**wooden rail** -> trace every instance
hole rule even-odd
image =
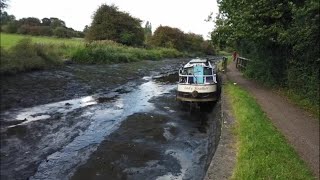
[[[215,57],[208,57],[207,59],[211,61],[217,65],[217,64],[221,62],[222,64],[222,69],[223,73],[226,73],[227,69],[227,62],[228,58],[224,56],[217,56]]]
[[[237,57],[236,60],[236,68],[240,70],[241,71],[245,70],[248,63],[249,62],[253,61],[252,60],[242,57]]]

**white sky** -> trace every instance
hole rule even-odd
[[[104,3],[109,5],[114,4],[122,11],[128,12],[133,16],[143,20],[142,26],[144,27],[145,21],[150,21],[152,24],[152,28],[153,32],[159,25],[166,26],[176,27],[186,32],[191,32],[203,35],[204,39],[209,39],[208,34],[214,27],[214,22],[206,22],[204,21],[212,11],[214,15],[218,13],[218,9],[216,0],[85,0],[87,1],[81,0],[8,0],[9,7],[6,11],[10,14],[13,14],[18,19],[25,17],[35,17],[41,19],[45,17],[56,17],[64,21],[67,26],[82,31],[85,25],[90,25],[94,11],[102,4]]]

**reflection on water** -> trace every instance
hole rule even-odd
[[[122,120],[131,115],[138,112],[147,112],[155,108],[149,101],[151,98],[166,93],[175,88],[175,85],[160,85],[152,81],[150,81],[141,85],[135,90],[127,94],[121,94],[117,100],[113,103],[105,104],[98,104],[90,109],[91,113],[85,112],[83,114],[88,114],[88,118],[90,118],[91,124],[81,135],[77,137],[69,144],[59,151],[54,153],[47,157],[47,159],[40,164],[37,172],[31,179],[56,179],[65,179],[68,172],[82,162],[86,160],[89,156],[96,148],[99,143],[108,135],[118,128]]]
[[[16,112],[6,112],[3,114],[8,114],[12,113],[17,115],[13,118],[16,120],[20,120],[22,122],[15,125],[9,126],[9,128],[12,127],[29,123],[33,121],[44,120],[50,118],[52,114],[59,113],[66,114],[75,110],[76,109],[84,107],[95,104],[97,104],[97,103],[93,97],[94,96],[87,96],[81,98],[63,101],[37,106],[31,108],[27,108],[20,110]]]

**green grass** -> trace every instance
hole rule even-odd
[[[76,38],[71,39],[67,39],[51,37],[46,37],[34,36],[24,35],[14,34],[0,33],[1,39],[1,47],[8,49],[11,47],[12,47],[18,43],[21,39],[27,38],[31,38],[33,43],[38,43],[51,44],[58,45],[75,46],[84,45],[84,40],[80,38],[74,39]]]
[[[130,47],[111,41],[106,40],[104,41],[98,41],[87,43],[83,40],[79,39],[60,39],[52,37],[41,37],[10,34],[1,33],[1,61],[0,74],[13,74],[26,71],[47,69],[59,65],[63,65],[63,60],[70,59],[75,62],[84,64],[111,63],[124,63],[145,60],[159,60],[165,58],[176,58],[188,55],[174,49],[166,48],[155,48],[151,49]]]
[[[233,174],[232,179],[302,179],[315,179],[310,170],[290,145],[286,141],[283,135],[275,128],[252,96],[246,91],[235,85],[228,83],[225,87],[226,92],[229,97],[234,115],[236,120],[235,131],[237,139],[237,162]]]
[[[14,74],[18,72],[23,72],[33,70],[38,70],[50,68],[62,65],[63,61],[62,60],[58,50],[54,45],[48,44],[38,44],[32,43],[32,39],[22,39],[15,45],[8,49],[1,48],[0,70],[0,74]]]
[[[232,52],[228,52],[223,50],[220,50],[220,52],[219,50],[217,54],[223,56],[228,56],[232,54]]]
[[[320,109],[319,104],[319,103],[315,105],[312,103],[306,98],[304,98],[296,94],[296,93],[289,89],[277,89],[276,91],[283,96],[287,97],[288,100],[294,104],[295,104],[305,110],[311,114],[319,120]]]
[[[138,48],[126,46],[110,41],[97,41],[86,45],[85,47],[81,47],[76,50],[71,59],[79,63],[94,63],[92,64],[101,63],[112,63],[133,62],[143,60],[157,60],[165,58],[174,58],[183,56],[184,54],[174,49],[162,48],[146,49],[142,48]]]

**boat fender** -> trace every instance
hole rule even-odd
[[[192,97],[196,98],[198,96],[198,92],[197,91],[193,91],[192,93]]]

